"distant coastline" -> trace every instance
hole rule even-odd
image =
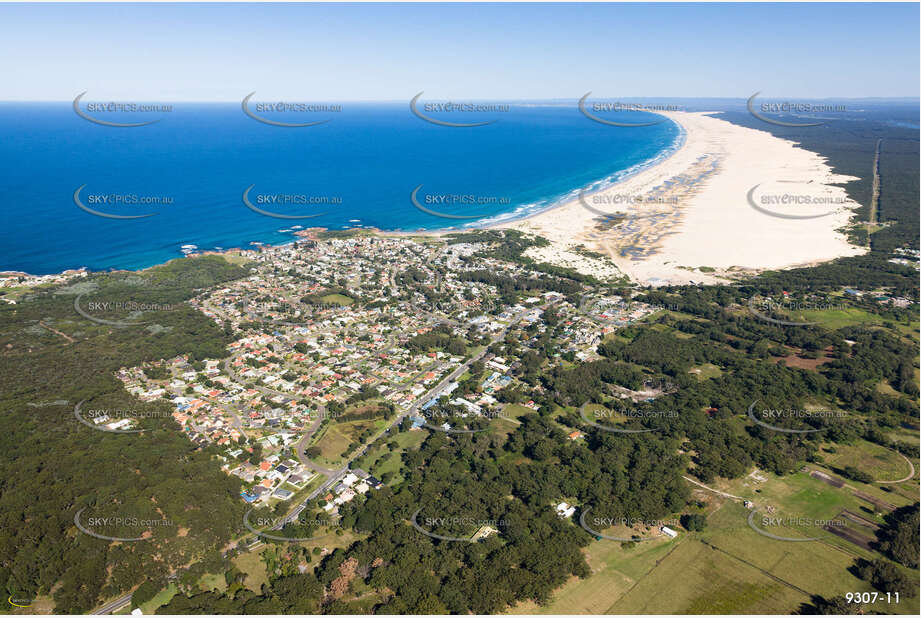
[[[530,216],[566,203],[580,188],[595,189],[619,180],[674,147],[677,126],[666,122],[637,131],[614,129],[589,120],[571,106],[514,106],[491,126],[470,131],[438,127],[413,116],[405,106],[361,106],[323,126],[285,132],[250,119],[235,105],[176,107],[161,123],[122,131],[113,142],[111,130],[77,118],[69,104],[37,106],[0,106],[0,130],[14,137],[0,145],[0,163],[18,182],[9,189],[1,207],[7,220],[3,270],[47,275],[81,267],[96,271],[145,268],[181,255],[183,247],[193,246],[200,251],[250,247],[256,242],[274,246],[294,241],[291,223],[335,229],[370,229],[414,233],[489,226]],[[277,206],[275,214],[314,215],[318,218],[295,220],[266,217],[246,207],[240,196],[248,186],[266,194],[300,194],[338,200],[328,207]],[[477,217],[468,221],[441,219],[414,207],[409,197],[414,187],[424,186],[422,195],[469,194],[503,200],[470,206],[456,201],[441,212]],[[88,200],[111,193],[167,199],[147,208],[123,203],[113,207]],[[147,216],[130,222],[101,218],[77,204],[74,191],[83,186],[82,200],[99,212]]]
[[[678,135],[671,145],[663,149],[655,156],[630,167],[605,176],[581,187],[577,187],[556,198],[547,198],[548,204],[539,208],[518,209],[488,217],[461,225],[430,229],[422,228],[415,230],[397,230],[369,228],[373,232],[383,235],[398,237],[421,236],[438,237],[461,232],[492,229],[500,229],[536,218],[569,204],[581,194],[590,195],[605,191],[635,176],[662,164],[676,154],[684,146],[686,139],[686,132],[683,126],[673,118],[666,118],[679,129]]]
[[[186,244],[205,251],[247,247],[254,242],[276,245],[292,241],[291,223],[335,229],[351,228],[411,232],[489,226],[557,207],[583,188],[591,190],[616,181],[673,147],[678,128],[670,122],[628,131],[608,127],[586,118],[573,106],[513,106],[487,127],[469,130],[439,127],[415,117],[404,105],[360,105],[318,127],[288,131],[258,123],[240,112],[239,105],[177,107],[160,123],[122,131],[113,142],[111,130],[77,117],[70,105],[0,105],[0,130],[13,136],[0,145],[0,163],[17,182],[9,188],[1,207],[8,222],[2,270],[46,274],[84,266],[94,271],[145,268],[179,255]],[[294,202],[276,206],[274,214],[316,217],[298,220],[270,218],[245,206],[240,197],[249,186],[258,194],[300,194],[332,201],[299,208]],[[420,196],[471,195],[492,200],[469,204],[451,200],[439,212],[470,217],[466,220],[440,218],[415,207],[410,198],[414,187],[424,187]],[[166,201],[111,206],[92,200],[108,194],[126,194]],[[95,217],[73,197],[81,187],[84,205],[102,213],[146,216],[131,222]]]
[[[537,234],[550,240],[553,247],[540,253],[541,260],[576,268],[581,261],[572,249],[582,246],[607,256],[630,280],[643,285],[682,285],[692,283],[724,283],[765,270],[811,265],[841,257],[863,254],[867,249],[851,245],[842,230],[848,226],[858,204],[849,198],[844,188],[835,185],[855,178],[834,173],[823,157],[767,132],[743,127],[712,117],[713,112],[660,112],[685,128],[682,146],[663,161],[598,192],[584,195],[551,211],[500,226]],[[758,201],[776,206],[759,206]]]
[[[634,282],[651,285],[723,282],[762,270],[813,264],[843,256],[863,253],[863,249],[849,245],[840,230],[847,225],[855,203],[836,206],[833,213],[805,221],[766,217],[746,205],[746,191],[757,184],[794,183],[842,202],[849,200],[844,190],[833,185],[851,179],[833,173],[822,157],[768,133],[735,125],[702,112],[656,112],[678,130],[673,139],[648,158],[562,192],[558,189],[546,196],[473,221],[433,228],[392,228],[363,224],[358,216],[343,226],[290,226],[267,233],[256,233],[248,239],[214,248],[186,233],[169,244],[176,247],[202,244],[204,248],[184,250],[192,255],[218,254],[289,245],[303,236],[303,229],[364,230],[387,236],[437,236],[477,229],[517,229],[549,238],[552,248],[532,254],[540,260],[597,274],[598,268],[573,250],[581,246],[604,255]],[[145,269],[183,256],[174,255],[120,268],[90,268],[74,263],[56,273],[84,269],[90,272]],[[657,194],[672,200],[654,205],[618,202],[617,198]],[[721,239],[720,261],[706,248],[714,234]],[[20,268],[1,272],[4,276],[29,274]],[[285,227],[282,220],[272,226]]]
[[[846,199],[843,189],[830,185],[851,178],[833,174],[820,155],[797,148],[792,142],[710,117],[710,113],[659,112],[679,129],[676,140],[650,158],[572,190],[557,198],[547,198],[548,204],[537,209],[514,210],[460,225],[430,229],[400,230],[364,226],[348,229],[292,225],[291,238],[278,242],[251,240],[237,247],[197,250],[139,268],[90,269],[82,266],[44,276],[53,277],[81,272],[142,271],[177,258],[240,253],[282,247],[313,237],[320,230],[368,232],[389,237],[439,237],[458,232],[493,229],[515,229],[543,236],[552,242],[550,247],[534,254],[535,259],[599,275],[597,260],[587,259],[572,250],[579,245],[607,255],[620,271],[642,285],[683,284],[692,282],[723,283],[734,276],[753,273],[769,267],[781,268],[819,263],[837,257],[862,253],[863,249],[850,245],[838,229],[847,225],[853,206],[837,208],[832,218],[807,226],[755,217],[743,202],[745,182],[724,168],[724,160],[729,153],[751,165],[752,153],[766,147],[784,150],[784,161],[795,161],[800,168],[783,172],[797,177],[798,181]],[[750,230],[757,221],[758,239],[745,237],[745,225],[729,224],[718,234],[724,250],[733,238],[746,247],[763,247],[801,231],[800,256],[776,266],[764,266],[752,261],[715,268],[706,264],[677,263],[688,255],[687,246],[706,246],[712,232],[686,226],[687,217],[694,210],[701,211],[700,192],[719,179],[720,189],[704,198],[711,211],[722,208],[746,220]],[[655,204],[654,225],[639,224],[639,237],[649,238],[649,243],[628,256],[617,250],[626,235],[606,226],[605,221],[621,215],[628,221],[650,218],[644,204],[627,204],[608,208],[611,218],[585,207],[588,202],[618,195],[640,196],[666,187],[687,189],[680,198]],[[712,169],[689,184],[675,180],[708,159]],[[678,245],[678,255],[664,242],[671,236],[685,236],[685,242]],[[20,271],[0,271],[1,276],[21,275],[41,277]],[[771,169],[764,178],[785,181]],[[764,250],[750,254],[771,263]],[[768,228],[774,231],[774,237],[763,235]]]

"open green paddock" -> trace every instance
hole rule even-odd
[[[389,421],[382,418],[376,419],[332,423],[325,427],[322,434],[312,444],[320,449],[320,456],[316,458],[316,463],[329,467],[335,467],[344,464],[344,454],[351,443],[357,439],[361,432],[368,428],[373,428],[375,435],[388,425]]]
[[[400,474],[402,467],[402,454],[407,451],[417,449],[429,435],[429,430],[423,429],[408,431],[398,431],[389,435],[381,436],[368,451],[364,456],[356,460],[356,466],[365,470],[379,478],[388,473],[394,474],[393,483],[403,480]],[[396,447],[391,449],[390,443],[395,443]]]
[[[879,445],[863,440],[857,440],[852,444],[835,444],[823,445],[820,453],[826,466],[843,469],[847,466],[852,466],[872,476],[875,481],[892,481],[902,479],[910,473],[912,467],[897,452]],[[826,451],[827,447],[832,447],[835,452],[831,453]]]
[[[607,614],[612,604],[619,599],[654,568],[657,562],[665,557],[677,544],[663,539],[634,544],[628,548],[616,541],[603,539],[591,543],[584,551],[587,562],[593,574],[585,579],[571,577],[567,583],[555,592],[550,603],[544,606],[539,606],[532,602],[520,603],[509,612],[513,614]]]

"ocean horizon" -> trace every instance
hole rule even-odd
[[[278,122],[319,122],[311,127],[274,126],[247,116],[238,104],[168,104],[154,112],[85,113],[112,123],[156,122],[139,127],[102,126],[76,114],[71,103],[0,103],[0,162],[8,178],[2,207],[6,221],[0,270],[44,274],[85,267],[93,271],[146,268],[192,252],[292,243],[297,229],[319,227],[337,230],[371,228],[387,231],[426,231],[478,227],[531,215],[572,199],[581,190],[599,190],[667,157],[680,143],[681,127],[662,116],[640,111],[607,113],[605,119],[655,125],[619,128],[590,120],[574,106],[512,104],[506,109],[468,113],[426,113],[429,118],[460,123],[490,123],[471,127],[441,126],[414,116],[406,104],[343,103],[337,111],[262,113],[255,102],[248,107],[255,115]]]

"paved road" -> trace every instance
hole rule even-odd
[[[93,615],[99,615],[108,614],[121,609],[130,603],[133,593],[128,593],[99,607],[90,613]],[[180,571],[171,573],[166,579],[170,581],[178,579],[178,573],[188,569],[181,569]],[[226,552],[224,552],[221,557],[226,557]]]
[[[467,360],[439,382],[423,396],[418,398],[408,409],[398,414],[391,424],[360,450],[352,454],[339,469],[333,470],[322,467],[309,460],[304,453],[311,437],[319,427],[324,417],[322,413],[307,430],[296,446],[296,454],[301,463],[312,470],[327,477],[327,480],[289,513],[289,518],[295,518],[306,508],[306,504],[330,489],[346,475],[352,462],[363,455],[381,436],[385,435],[402,422],[404,418],[414,414],[424,403],[441,394],[447,386],[458,378],[475,362],[481,359],[488,351],[488,345],[481,352]],[[513,316],[508,325],[491,338],[491,344],[501,340],[511,326],[519,321],[522,316],[533,309],[528,308]],[[242,379],[233,369],[231,365],[233,357],[224,360],[223,369],[235,382],[242,383]],[[262,386],[256,386],[256,389],[266,394],[280,395],[290,398],[290,394],[284,393]],[[394,268],[389,271],[390,284],[395,286]],[[557,301],[552,301],[541,306],[544,310]],[[395,342],[392,338],[388,343],[387,350],[393,347]],[[449,318],[438,318],[452,324],[458,324]],[[279,524],[275,529],[279,529],[283,526]],[[409,388],[408,384],[402,388]]]
[[[101,606],[90,613],[93,615],[100,615],[109,614],[120,609],[129,603],[133,593],[129,593]]]
[[[325,408],[323,408],[323,413],[319,414],[312,424],[308,427],[295,447],[295,452],[298,460],[306,467],[320,474],[330,476],[335,473],[333,470],[320,466],[312,461],[306,456],[305,451],[313,435],[319,428],[325,418]]]

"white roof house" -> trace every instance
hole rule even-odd
[[[556,506],[556,511],[559,517],[564,518],[568,518],[572,517],[576,510],[574,506],[569,506],[566,502],[562,502]]]
[[[126,428],[132,426],[134,421],[130,418],[126,418],[107,424],[106,427],[113,430],[121,430]]]

